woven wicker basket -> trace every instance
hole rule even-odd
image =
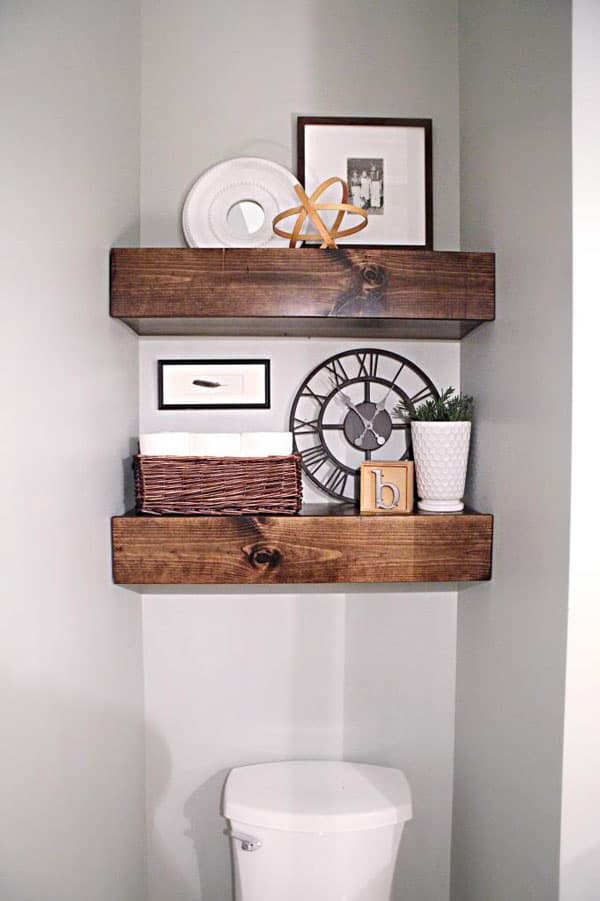
[[[134,460],[137,506],[139,512],[157,515],[165,514],[210,515],[268,514],[296,514],[301,509],[302,491],[300,456],[295,455],[252,458],[147,456],[137,455]]]

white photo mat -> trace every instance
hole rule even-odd
[[[158,406],[160,410],[179,409],[265,409],[270,407],[270,360],[158,360]]]
[[[312,123],[301,119],[299,125],[303,132],[303,167],[299,174],[309,195],[327,178],[337,176],[349,182],[349,202],[367,210],[369,218],[366,230],[340,240],[340,244],[385,245],[431,248],[432,224],[427,222],[431,204],[427,157],[428,126],[379,125],[345,124]],[[320,202],[339,201],[340,188],[336,184],[319,198]],[[335,214],[322,213],[323,219],[329,225]],[[346,221],[352,225],[353,216]]]

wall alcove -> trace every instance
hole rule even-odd
[[[495,256],[490,253],[405,251],[394,248],[349,248],[337,250],[130,248],[111,251],[111,315],[124,321],[140,335],[218,335],[458,339],[495,316]],[[360,516],[352,506],[308,504],[300,516],[174,517],[155,518],[132,513],[112,519],[113,574],[117,584],[248,584],[452,582],[490,579],[493,523],[492,516],[471,511],[449,516],[410,515],[384,518]]]

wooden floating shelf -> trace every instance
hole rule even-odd
[[[361,516],[355,508],[341,506],[306,505],[299,516],[154,517],[132,514],[114,517],[112,523],[114,581],[118,584],[139,585],[357,583],[442,582],[487,580],[491,577],[493,516],[470,511],[450,515]]]
[[[491,253],[408,251],[395,248],[370,248],[348,247],[336,250],[304,249],[165,249],[157,248],[113,249],[111,255],[111,315],[124,321],[140,335],[332,336],[348,338],[374,338],[459,339],[483,322],[495,319],[495,256]]]

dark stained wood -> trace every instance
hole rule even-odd
[[[486,580],[490,578],[493,516],[470,511],[442,516],[420,514],[392,517],[360,516],[354,508],[345,507],[313,508],[307,505],[300,516],[180,517],[151,517],[132,514],[114,517],[112,522],[114,579],[117,584],[143,585],[352,583],[443,582]]]
[[[495,257],[491,253],[408,251],[395,248],[346,248],[332,251],[313,248],[296,249],[219,249],[157,248],[113,249],[111,256],[111,316],[122,319],[141,334],[317,335],[355,337],[459,338],[482,322],[495,319]]]
[[[335,318],[288,317],[284,319],[272,317],[240,318],[135,318],[123,317],[122,321],[140,336],[212,336],[267,337],[271,336],[308,337],[328,337],[372,339],[400,338],[422,340],[438,339],[459,340],[478,326],[482,324],[482,320],[438,320]]]

